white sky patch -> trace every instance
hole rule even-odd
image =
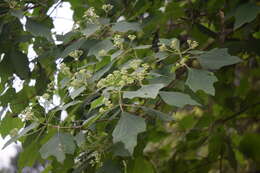
[[[0,150],[0,171],[2,167],[3,168],[8,168],[10,166],[11,158],[15,157],[17,153],[17,151],[16,147],[18,147],[21,145],[19,144],[12,143],[3,150]],[[1,140],[0,147],[0,148],[4,147],[2,146],[11,138],[8,136],[3,139],[0,135],[0,142]]]
[[[51,14],[50,15],[53,19],[54,29],[53,27],[52,32],[56,32],[58,34],[64,34],[72,30],[74,22],[73,19],[73,10],[72,12],[70,3],[66,2],[62,2],[64,3],[60,3],[59,7],[55,9],[55,8],[57,5],[57,3],[55,4],[48,10],[47,14]]]

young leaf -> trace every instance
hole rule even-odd
[[[74,141],[74,139],[72,135],[68,133],[62,133],[60,132],[53,136],[48,142],[43,145],[39,151],[43,159],[47,159],[50,156],[55,156],[57,160],[62,164],[65,159],[65,154],[73,154],[76,147]]]
[[[150,98],[155,99],[157,96],[159,92],[159,90],[163,88],[164,86],[164,84],[151,84],[149,85],[145,85],[141,87],[143,88],[141,88],[136,91],[125,91],[123,94],[123,98],[127,98],[131,99],[136,97],[143,98]]]
[[[125,149],[127,149],[132,155],[134,150],[134,149],[137,144],[137,135],[140,133],[145,131],[146,129],[146,124],[144,119],[138,116],[133,115],[126,112],[123,112],[121,117],[116,126],[112,134],[113,136],[113,142],[115,143],[122,142],[124,145]]]
[[[215,95],[215,89],[213,84],[217,81],[217,79],[214,74],[205,70],[201,70],[190,68],[188,70],[188,78],[186,82],[186,86],[187,85],[195,92],[199,90],[203,90],[206,93],[213,95]]]
[[[203,68],[208,69],[216,70],[221,68],[221,67],[235,64],[241,62],[241,61],[238,57],[229,55],[227,48],[217,49],[219,48],[215,48],[203,54],[196,58],[198,59],[200,63]]]
[[[198,103],[194,100],[188,95],[183,93],[177,92],[169,92],[161,91],[160,94],[161,98],[168,104],[173,106],[182,107],[186,105],[201,105]]]

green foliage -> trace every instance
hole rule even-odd
[[[206,1],[192,0],[169,1],[161,0],[138,0],[134,1],[118,0],[105,0],[25,1],[8,0],[0,3],[0,133],[2,137],[11,136],[3,148],[17,141],[21,142],[23,149],[18,160],[18,172],[27,166],[31,167],[38,163],[44,166],[44,172],[103,173],[162,173],[251,172],[260,171],[259,135],[260,95],[259,88],[260,62],[259,41],[260,35],[259,15],[260,3],[255,0],[248,2],[242,1],[210,0]],[[65,2],[69,2],[74,13],[75,26],[72,31],[63,35],[52,33],[53,21],[46,13],[52,6],[56,7]],[[37,55],[35,59],[28,59],[29,46],[33,47]],[[21,90],[17,90],[14,86],[18,78],[23,80]],[[26,19],[25,26],[20,22],[21,18]]]

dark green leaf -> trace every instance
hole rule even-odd
[[[115,143],[122,142],[124,145],[125,149],[126,149],[132,154],[133,154],[135,146],[137,145],[137,135],[140,133],[145,131],[146,129],[146,124],[144,119],[138,116],[133,115],[126,112],[123,112],[122,115],[115,128],[112,135],[113,135],[113,142]]]
[[[73,154],[75,150],[76,146],[75,145],[73,136],[68,133],[64,133],[60,132],[53,136],[48,142],[43,145],[39,151],[42,157],[42,158],[46,159],[50,156],[55,156],[57,160],[62,164],[65,159],[65,154]]]
[[[229,55],[227,49],[225,48],[220,49],[216,48],[213,49],[203,54],[198,57],[197,57],[199,61],[203,68],[208,69],[213,69],[213,70],[221,68],[221,67],[235,64],[241,62],[241,61],[238,57]]]
[[[136,91],[124,91],[123,96],[123,98],[127,98],[131,99],[136,97],[143,98],[150,98],[155,99],[157,96],[159,92],[159,90],[163,88],[164,86],[164,84],[152,84],[148,85],[143,85],[142,88],[141,88]]]
[[[236,29],[242,26],[243,24],[248,23],[254,20],[257,16],[257,15],[260,11],[260,7],[252,3],[246,3],[242,5],[237,8],[235,14],[235,20],[234,29]]]
[[[186,86],[187,85],[195,92],[199,90],[202,90],[207,93],[213,95],[215,95],[215,89],[213,84],[217,81],[217,79],[214,74],[205,70],[201,70],[190,68],[188,70],[188,77],[186,82]]]
[[[168,104],[173,106],[182,107],[186,105],[201,105],[198,103],[194,100],[188,95],[183,93],[177,92],[168,92],[162,91],[161,90],[160,95],[164,101]]]

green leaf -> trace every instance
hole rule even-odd
[[[199,61],[202,67],[206,69],[210,69],[215,70],[221,68],[221,67],[235,64],[241,62],[241,61],[238,57],[229,55],[228,52],[227,48],[217,49],[219,48],[215,48],[203,54],[196,58],[199,60]]]
[[[85,136],[83,132],[81,130],[74,138],[78,146],[81,147],[85,142]]]
[[[188,95],[183,93],[177,92],[169,92],[161,91],[160,94],[161,98],[168,104],[174,106],[180,107],[184,107],[186,105],[201,105],[198,103],[194,100]]]
[[[150,162],[145,159],[141,157],[137,157],[139,158],[134,159],[128,168],[128,171],[126,172],[131,173],[153,173],[155,172],[153,166]]]
[[[94,24],[88,24],[86,28],[81,31],[86,37],[89,37],[90,36],[100,29],[100,25]]]
[[[6,148],[6,147],[17,140],[21,137],[25,135],[30,131],[33,129],[34,129],[40,124],[36,123],[33,123],[23,129],[18,135],[13,137],[5,143],[2,149]]]
[[[84,86],[81,87],[76,89],[70,93],[70,97],[73,99],[74,99],[80,95],[81,93],[85,91],[86,87]]]
[[[25,18],[27,19],[26,24],[25,26],[27,31],[31,32],[34,36],[45,37],[47,40],[52,42],[53,41],[52,36],[51,29],[44,25],[29,18]]]
[[[173,120],[173,118],[169,115],[154,109],[142,106],[141,109],[142,107],[143,111],[147,112],[148,115],[155,117],[157,117],[163,121],[164,121],[168,122]]]
[[[148,49],[152,47],[152,45],[142,45],[138,46],[132,48],[136,50],[143,49]]]
[[[91,110],[96,108],[102,105],[103,104],[104,96],[102,96],[98,98],[91,102],[91,109],[90,107]]]
[[[88,128],[89,127],[99,119],[103,114],[99,113],[99,114],[94,115],[89,118],[85,121],[83,123],[83,128]]]
[[[22,79],[28,79],[29,77],[30,70],[29,67],[29,62],[27,56],[23,53],[19,51],[12,51],[9,58],[10,58],[11,62],[13,66],[14,72]]]
[[[123,112],[121,117],[116,126],[112,134],[113,136],[113,143],[123,142],[125,149],[127,149],[132,155],[134,150],[134,149],[137,144],[137,135],[140,133],[145,131],[146,129],[146,125],[145,120],[141,117],[130,114],[126,112]]]
[[[201,70],[190,68],[188,70],[188,77],[186,82],[186,86],[187,85],[195,92],[199,90],[203,90],[206,93],[213,95],[215,95],[215,89],[213,84],[217,81],[217,79],[214,74],[205,70]]]
[[[84,44],[86,40],[84,39],[80,39],[76,41],[71,44],[65,48],[61,54],[58,58],[64,58],[68,56],[72,51],[80,49],[83,44]]]
[[[111,160],[108,160],[104,162],[103,166],[98,169],[97,172],[98,173],[123,173],[123,172],[120,167],[120,165],[119,165],[115,162]]]
[[[260,11],[260,7],[252,3],[246,3],[242,5],[241,5],[236,9],[235,14],[235,20],[234,29],[237,29],[246,23],[248,23],[254,20],[257,16],[257,15]]]
[[[90,81],[93,82],[97,81],[98,80],[102,77],[112,68],[114,63],[115,63],[115,60],[110,63],[106,65],[95,73],[94,74],[91,78]]]
[[[260,152],[259,148],[260,144],[260,135],[256,133],[248,133],[244,135],[239,145],[239,148],[242,153],[246,156],[253,159],[255,161],[259,163],[260,163]]]
[[[12,117],[10,114],[6,114],[6,115],[3,119],[2,121],[1,119],[0,129],[0,133],[3,138],[9,134],[12,129],[17,128],[18,130],[23,127],[24,124],[23,123],[20,118],[16,117]]]
[[[187,129],[192,128],[195,122],[195,121],[194,117],[190,115],[191,116],[186,116],[179,121],[178,122],[178,126],[183,129]]]
[[[100,51],[103,50],[107,52],[108,52],[113,49],[114,49],[114,47],[113,43],[109,40],[105,40],[101,41],[97,43],[91,47],[90,48],[88,54],[88,56],[93,55],[94,55],[98,58],[96,59],[102,60],[98,57],[100,57],[99,54]]]
[[[65,159],[65,154],[73,154],[75,150],[76,146],[75,147],[74,139],[72,135],[68,133],[64,133],[60,132],[53,136],[48,142],[43,145],[39,151],[43,159],[47,159],[50,156],[55,156],[58,162],[59,161],[62,164]]]
[[[141,27],[139,23],[133,23],[135,22],[131,23],[127,22],[126,23],[125,21],[116,23],[112,26],[112,30],[115,31],[122,32],[126,32],[131,30],[134,31],[140,31],[141,29]]]
[[[163,88],[164,86],[164,84],[151,84],[149,85],[144,85],[139,89],[136,91],[124,91],[123,96],[123,98],[127,98],[131,99],[136,97],[143,98],[150,98],[155,99],[157,96],[159,92],[159,90]]]

